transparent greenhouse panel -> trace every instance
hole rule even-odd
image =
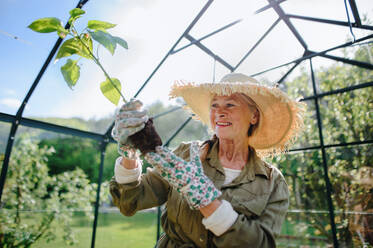
[[[373,74],[372,70],[367,69],[352,65],[347,64],[324,58],[317,57],[312,59],[313,66],[314,70],[317,87],[317,92],[327,92],[361,84],[369,82],[373,80]]]
[[[10,131],[11,125],[12,124],[5,122],[0,122],[0,160],[1,166],[0,165],[1,170],[3,166],[3,161],[5,154],[7,144]]]
[[[97,160],[99,156],[97,149],[97,142],[26,127],[20,126],[16,136],[11,156],[3,195],[4,207],[2,207],[0,223],[9,226],[16,224],[21,228],[7,229],[7,235],[26,235],[24,242],[29,242],[41,232],[42,236],[35,243],[39,247],[49,247],[53,244],[57,247],[64,247],[69,244],[79,246],[85,243],[89,244],[92,232],[93,216],[93,206],[95,199],[97,186],[93,183],[98,174]],[[21,245],[16,242],[16,246]]]
[[[166,115],[160,117],[154,120],[154,125],[164,144],[170,139],[181,126],[191,115],[190,113],[182,109],[176,111]],[[200,140],[207,139],[209,136],[207,129],[207,127],[200,122],[192,119],[184,126],[181,130],[172,140],[170,144],[170,148],[176,148],[181,142],[195,140]]]
[[[175,100],[169,100],[169,94],[171,87],[176,80],[182,80],[186,82],[211,82],[213,78],[213,70],[214,60],[199,48],[195,46],[192,46],[179,53],[169,56],[168,58],[156,73],[137,97],[137,98],[141,100],[147,105],[155,102],[159,100],[163,102],[166,105],[171,104],[176,105]],[[144,74],[144,82],[148,75]]]
[[[171,148],[175,148],[179,146],[182,142],[200,141],[204,141],[210,139],[211,139],[213,134],[211,130],[208,130],[207,126],[202,124],[199,120],[191,119],[188,123],[178,134],[171,142],[170,145]]]
[[[327,149],[329,171],[329,175],[333,189],[333,202],[335,210],[335,220],[337,228],[337,235],[340,246],[353,247],[363,247],[364,245],[373,245],[372,233],[373,213],[372,215],[373,193],[373,174],[372,165],[373,152],[372,145],[367,145],[353,146]]]
[[[306,105],[306,110],[304,114],[304,125],[303,129],[299,134],[295,142],[290,148],[291,149],[300,148],[304,148],[318,146],[320,145],[320,142],[318,129],[315,105],[313,101],[303,101]]]
[[[288,94],[290,98],[299,100],[313,95],[313,92],[309,65],[309,61],[307,60],[300,63],[294,70],[283,82],[279,87],[280,89],[284,91]],[[298,138],[295,143],[291,148],[303,148],[307,147],[318,146],[320,143],[317,120],[315,103],[313,99],[309,100],[301,101],[306,105],[304,117],[304,127],[303,131],[299,134]]]
[[[116,54],[112,57],[104,48],[94,49],[104,67],[110,76],[118,78],[122,84],[122,92],[128,101],[137,91],[171,47],[180,35],[180,30],[185,29],[202,6],[198,4],[172,4],[163,2],[155,5],[144,5],[133,2],[120,3],[116,1],[112,1],[113,8],[109,8],[102,3],[88,6],[86,15],[77,21],[85,24],[88,19],[98,19],[118,24],[113,30],[113,34],[122,37],[128,42],[129,50],[118,48]],[[103,74],[93,62],[83,59],[79,61],[81,68],[81,77],[73,92],[69,89],[64,81],[60,72],[60,67],[64,62],[63,58],[55,64],[51,64],[31,99],[25,112],[26,117],[38,119],[43,118],[44,121],[89,131],[104,133],[110,124],[115,108],[100,92],[100,83],[106,79]],[[167,8],[174,10],[165,14],[163,10]],[[156,100],[154,96],[145,100],[152,101]],[[158,37],[152,40],[148,37]]]
[[[253,77],[257,80],[258,80],[261,85],[265,85],[271,87],[275,86],[279,81],[295,64],[294,63],[289,65],[280,67],[272,70],[261,73]],[[294,68],[293,72],[288,75],[284,81],[280,84],[279,83],[279,88],[284,91],[285,90],[286,92],[286,86],[284,86],[284,85],[287,80],[291,80],[294,77],[299,74],[298,70]]]
[[[6,122],[0,122],[0,154],[5,154],[5,152],[9,136],[10,128],[11,128],[11,124]]]
[[[157,208],[137,212],[134,216],[128,217],[125,216],[120,213],[117,207],[113,206],[101,206],[100,210],[96,235],[95,247],[100,248],[104,248],[108,247],[117,248],[146,247],[154,247],[156,243],[157,233]]]
[[[120,213],[118,208],[113,204],[109,192],[108,182],[114,174],[114,168],[115,160],[119,155],[117,152],[117,145],[114,143],[110,143],[107,147],[105,155],[103,178],[103,183],[100,191],[107,195],[100,198],[100,204],[97,228],[96,233],[95,247],[119,247],[152,247],[156,244],[157,221],[157,209],[155,208],[149,210],[141,211],[130,217],[126,217]],[[147,172],[146,171],[147,164],[143,162],[143,173]]]
[[[235,7],[246,13],[242,17],[242,21],[202,41],[201,43],[234,67],[253,46],[278,18],[277,14],[273,10],[268,10],[259,14],[255,15],[252,13],[255,11],[252,7],[245,9],[244,5],[237,4]],[[204,25],[203,20],[197,24],[196,30],[192,29],[191,33],[194,38],[197,39],[211,33],[219,28],[221,28],[235,21],[239,20],[240,16],[237,12],[233,12],[225,11],[225,13],[229,13],[231,16],[227,18],[224,24],[222,23],[221,12],[214,14],[219,16],[217,17],[209,16],[210,10],[206,13],[206,18],[214,18],[208,21],[215,25],[211,25],[211,30],[205,30],[206,33],[202,34],[194,34],[198,32],[198,25]],[[216,27],[217,21],[220,19],[221,26]],[[216,11],[214,3],[210,12]],[[263,25],[252,25],[255,23],[260,23]],[[228,4],[221,1],[220,6],[223,2],[226,6]],[[249,9],[253,9],[251,14]],[[217,1],[215,5],[219,5]]]
[[[332,242],[329,215],[327,201],[327,195],[324,178],[324,174],[321,157],[321,150],[292,153],[276,157],[268,161],[279,169],[283,174],[288,185],[290,193],[290,204],[286,220],[283,225],[281,235],[278,242],[280,247],[287,247],[285,243],[293,244],[294,247],[299,247],[302,245],[308,245],[317,243],[326,244]]]
[[[229,23],[241,18],[251,20],[249,19],[255,18],[254,12],[262,7],[268,5],[267,1],[263,0],[248,2],[244,0],[238,0],[233,3],[222,1],[217,1],[213,2],[204,14],[196,24],[192,30],[191,34],[201,37]],[[257,15],[258,16],[266,12],[271,12],[271,10],[268,10]]]
[[[244,72],[250,75],[258,73],[283,64],[288,63],[296,59],[301,58],[304,52],[304,49],[297,39],[293,35],[290,30],[284,22],[280,21],[273,29],[264,39],[253,51],[242,63],[238,68],[238,72]],[[242,53],[242,58],[244,55]]]
[[[58,39],[57,35],[47,34],[47,35],[34,32],[26,27],[34,20],[43,17],[55,16],[66,23],[68,16],[68,11],[76,6],[78,1],[64,1],[57,4],[48,4],[41,0],[37,0],[30,2],[0,2],[1,13],[0,22],[8,24],[2,28],[1,33],[0,40],[2,48],[2,58],[0,61],[0,74],[2,75],[0,97],[0,111],[9,114],[15,114],[20,106],[28,91],[55,43]]]
[[[295,20],[291,20],[297,30],[302,37],[308,45],[308,49],[314,52],[320,52],[327,49],[346,43],[351,36],[348,26],[341,26],[316,22],[311,22],[303,20],[293,19]],[[314,39],[316,35],[317,39]]]
[[[358,10],[361,20],[362,24],[368,25],[372,25],[372,20],[368,17],[371,16],[373,13],[373,3],[369,0],[356,0]]]
[[[330,230],[330,224],[329,227],[326,220],[330,219],[329,218],[329,213],[325,211],[305,212],[295,211],[289,211],[285,219],[280,236],[276,240],[277,247],[283,248],[292,247],[327,247],[331,246],[333,242]],[[320,220],[323,220],[319,223],[315,223]]]
[[[327,55],[331,55],[339,57],[357,61],[366,63],[371,64],[373,64],[373,45],[372,41],[368,39],[368,40],[363,41],[352,46],[347,47],[329,52]],[[361,33],[363,34],[356,37],[361,37],[366,36],[370,33],[365,30],[363,31],[359,30],[354,31],[357,33]]]
[[[332,144],[347,143],[351,142],[372,140],[373,136],[373,115],[371,109],[371,103],[369,102],[373,93],[372,87],[351,91],[336,95],[327,96],[322,98],[320,104],[320,110],[322,115],[324,135],[324,144]]]
[[[281,6],[285,12],[285,13],[313,17],[327,19],[337,20],[342,21],[346,21],[347,18],[345,8],[343,1],[335,0],[331,0],[327,1],[285,1]],[[368,1],[366,0],[362,2],[367,2],[362,6],[366,6]],[[354,21],[353,17],[351,14],[352,20],[350,21]]]

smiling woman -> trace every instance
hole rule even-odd
[[[167,204],[161,220],[164,232],[156,247],[276,247],[275,237],[279,234],[289,203],[289,191],[283,175],[277,168],[265,162],[260,158],[266,155],[277,155],[284,152],[302,127],[303,117],[303,105],[291,99],[278,89],[262,86],[253,79],[243,74],[233,73],[227,75],[217,84],[210,83],[200,84],[189,83],[175,84],[170,92],[172,97],[182,96],[188,107],[206,124],[215,132],[214,137],[202,143],[193,142],[181,145],[173,152],[162,146],[156,147],[156,152],[145,153],[145,158],[154,168],[141,176],[141,163],[136,150],[127,138],[128,134],[143,128],[145,117],[138,102],[132,101],[121,108],[128,109],[118,120],[122,123],[137,123],[129,125],[115,125],[114,131],[119,134],[117,141],[126,151],[117,160],[115,167],[115,175],[110,183],[114,204],[118,206],[123,214],[130,216],[142,209]]]
[[[258,122],[259,118],[259,113],[255,105],[249,105],[248,100],[245,100],[250,98],[242,94],[236,93],[229,96],[215,96],[213,99],[211,104],[210,117],[212,129],[213,129],[220,140],[227,139],[233,139],[237,137],[245,137],[245,134],[252,133],[253,126],[254,128]]]

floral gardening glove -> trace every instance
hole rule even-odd
[[[136,159],[139,155],[137,151],[128,140],[128,137],[142,130],[149,118],[146,110],[141,110],[143,104],[140,100],[132,99],[126,103],[117,111],[115,120],[115,124],[112,130],[112,136],[118,143],[118,153],[123,156],[130,159]]]
[[[177,156],[166,147],[158,146],[156,148],[156,153],[152,152],[148,153],[145,158],[148,162],[152,164],[156,171],[166,180],[179,192],[183,195],[192,209],[197,209],[206,206],[221,195],[221,192],[216,188],[211,180],[203,173],[202,164],[199,155],[199,147],[197,143],[193,142],[190,148],[190,162],[186,161]]]

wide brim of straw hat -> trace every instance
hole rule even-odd
[[[210,117],[210,105],[214,96],[227,96],[236,93],[242,93],[250,97],[256,104],[260,114],[259,124],[253,133],[249,138],[249,145],[255,149],[258,155],[262,157],[270,155],[275,155],[285,152],[295,140],[303,126],[303,116],[305,109],[305,104],[292,100],[283,92],[279,88],[260,85],[254,78],[249,78],[244,82],[224,81],[223,77],[223,81],[218,83],[199,83],[180,81],[176,81],[171,88],[170,95],[171,98],[182,97],[186,104],[186,108],[196,115],[194,118],[198,119],[211,128]]]

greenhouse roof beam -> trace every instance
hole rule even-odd
[[[364,145],[373,144],[373,140],[366,140],[364,141],[358,141],[345,143],[333,144],[328,145],[324,145],[324,148],[334,148],[350,146],[359,145]],[[314,146],[310,147],[306,147],[300,148],[289,149],[289,152],[299,152],[311,150],[317,150],[321,149],[321,146]]]
[[[281,79],[278,80],[276,84],[277,85],[281,84],[294,69],[302,62],[300,61],[296,62],[281,78]]]
[[[327,200],[329,212],[330,222],[332,233],[334,247],[337,248],[339,247],[339,243],[338,243],[336,226],[335,222],[334,207],[332,199],[332,187],[329,176],[327,161],[326,153],[324,144],[323,129],[323,125],[320,110],[318,98],[315,98],[314,101],[316,113],[318,129],[319,139],[320,144],[321,148],[322,162],[324,175],[324,179],[326,186]],[[312,86],[314,95],[317,95],[317,89],[312,60],[312,58],[309,58],[311,77]]]
[[[291,22],[289,18],[288,18],[283,10],[276,1],[272,0],[266,0],[270,3],[273,3],[272,7],[276,12],[278,15],[285,23],[302,46],[303,46],[304,49],[307,50],[307,45],[305,41],[304,41],[302,37]]]
[[[232,66],[220,57],[214,53],[208,48],[191,36],[191,35],[188,34],[184,37],[187,39],[192,42],[201,49],[216,60],[231,71],[231,72],[234,71],[234,67]]]
[[[164,146],[169,146],[170,143],[185,126],[191,121],[192,117],[192,116],[189,117],[183,122],[171,136],[165,143]]]
[[[24,118],[22,117],[20,120],[19,125],[34,128],[50,131],[62,134],[71,135],[83,138],[87,138],[99,141],[102,141],[103,137],[103,135],[95,133],[67,127],[54,124],[32,119]],[[16,120],[16,116],[3,113],[0,112],[0,121],[9,122],[13,123],[12,122]]]
[[[305,20],[310,21],[323,23],[332,24],[336,25],[349,27],[349,23],[344,21],[340,21],[327,19],[318,18],[305,16],[290,14],[286,14],[287,17],[290,18]],[[373,30],[373,26],[367,25],[359,25],[355,22],[350,24],[352,25],[352,27],[356,28],[369,30]]]
[[[308,55],[302,56],[302,57],[286,63],[273,67],[270,68],[257,73],[252,74],[249,76],[253,77],[257,76],[275,69],[281,68],[281,67],[289,65],[297,62],[300,61],[324,54],[331,51],[346,47],[350,46],[353,44],[369,39],[373,38],[373,34],[369,34],[371,35],[368,35],[359,39],[356,39],[355,43],[353,42],[349,42],[330,48],[320,52],[314,53],[308,53]]]
[[[269,4],[261,8],[254,12],[254,14],[258,14],[268,9],[272,8],[273,4],[274,3],[269,3]],[[287,1],[285,0],[278,0],[277,3],[278,4],[282,4],[280,3]]]
[[[358,11],[357,6],[355,0],[349,0],[350,5],[355,21],[355,22],[359,28],[362,25],[360,17]]]
[[[182,109],[182,106],[177,106],[179,107],[175,107],[171,109],[166,111],[153,116],[150,118],[154,119],[158,118],[164,115],[166,115],[177,110]],[[183,106],[185,106],[184,104]]]
[[[146,80],[133,97],[135,98],[140,94],[143,89],[165,61],[178,44],[190,31],[206,11],[209,7],[212,4],[213,0],[209,0],[200,11],[194,19],[189,25],[183,33],[171,48],[161,61]],[[105,133],[106,136],[110,136],[112,129],[114,125],[114,121],[109,127]]]
[[[339,89],[321,93],[311,96],[302,98],[300,101],[305,101],[323,97],[331,95],[339,94],[355,90],[364,88],[371,87],[373,86],[373,81],[369,82],[368,82],[360,84],[347,87]]]
[[[234,68],[235,71],[243,62],[253,51],[272,30],[279,22],[281,19],[282,18],[278,18],[271,26],[260,38],[253,46],[243,57],[239,62]]]
[[[372,70],[373,70],[373,64],[372,64],[365,62],[349,59],[344,58],[332,55],[325,54],[321,54],[318,56],[330,59],[341,62],[352,65],[367,69]],[[315,52],[310,52],[313,53]]]
[[[175,48],[178,44],[189,32],[206,11],[213,1],[214,0],[209,0],[204,6],[194,19],[175,43],[157,66],[150,75],[147,79],[139,89],[134,96],[134,98],[136,98],[147,84],[153,76],[158,70]]]
[[[216,30],[211,33],[204,36],[198,39],[193,42],[191,42],[188,44],[176,50],[174,50],[170,53],[173,54],[174,54],[181,51],[182,50],[188,47],[209,37],[226,29],[242,21],[242,19],[239,19]]]

